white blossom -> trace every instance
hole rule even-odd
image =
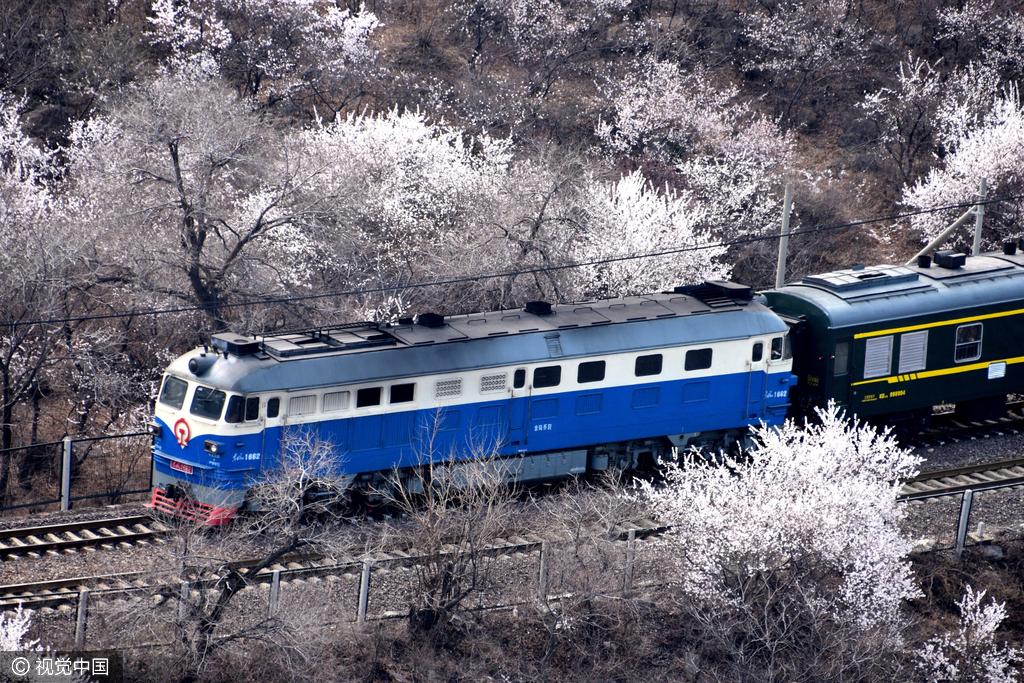
[[[980,123],[968,126],[963,133],[953,133],[947,144],[949,150],[941,165],[929,171],[927,175],[904,188],[902,202],[911,209],[922,209],[969,200],[977,194],[979,181],[983,177],[987,179],[990,193],[1013,194],[1024,179],[1024,111],[1018,90],[1010,87],[995,103],[990,111],[984,114]],[[928,213],[912,218],[912,224],[928,239],[939,233],[963,208],[934,213]],[[991,206],[987,220],[991,225],[996,209],[1015,208],[1018,212],[1022,205],[1019,199],[1000,206]],[[1016,230],[1012,225],[1007,229]]]
[[[512,152],[510,140],[484,134],[473,136],[440,122],[430,122],[424,113],[394,109],[383,113],[350,114],[327,123],[321,123],[297,135],[297,144],[303,149],[309,165],[320,170],[310,182],[312,191],[333,198],[332,219],[336,263],[360,284],[392,283],[416,273],[421,278],[435,271],[450,272],[455,259],[464,258],[478,236],[481,211],[485,212],[496,202],[507,181]]]
[[[933,63],[910,54],[906,61],[900,63],[894,86],[882,88],[866,95],[860,106],[868,119],[874,123],[878,134],[877,141],[895,164],[904,182],[915,178],[922,158],[929,158],[932,147],[937,120],[936,113],[944,91],[938,62]]]
[[[712,84],[712,76],[701,68],[687,73],[674,63],[647,59],[630,66],[621,78],[610,80],[602,85],[602,93],[609,99],[614,111],[612,120],[598,123],[597,136],[612,150],[622,153],[643,151],[663,159],[677,158],[681,154],[730,137],[735,129],[737,110],[730,106],[739,92],[734,88],[720,89]]]
[[[23,609],[20,604],[14,612],[0,613],[0,651],[5,652],[32,651],[42,651],[38,640],[29,640],[26,636],[32,624],[31,616],[33,612]]]
[[[635,171],[612,184],[591,182],[584,200],[586,231],[574,242],[572,256],[578,262],[689,247],[703,246],[712,242],[710,233],[701,227],[704,211],[687,195],[669,191],[661,193],[651,187],[640,171]],[[631,295],[663,290],[678,285],[728,277],[729,268],[722,260],[726,248],[713,247],[680,252],[656,258],[624,259],[575,269],[576,283],[584,296]]]
[[[153,0],[150,41],[169,50],[169,64],[176,69],[211,73],[219,69],[243,81],[249,94],[257,94],[265,82],[273,93],[281,96],[307,79],[329,76],[368,64],[376,55],[369,42],[371,35],[380,25],[378,17],[361,5],[357,12],[342,8],[327,0],[199,0],[182,4],[174,0]]]
[[[924,679],[936,683],[1015,683],[1020,680],[1020,665],[1024,665],[1024,651],[998,642],[997,631],[1007,615],[1005,604],[990,600],[986,606],[983,602],[987,591],[976,591],[968,584],[957,605],[962,615],[955,631],[931,638],[917,655],[918,670]]]
[[[783,0],[775,5],[761,4],[758,9],[742,15],[745,36],[750,41],[752,54],[744,64],[745,68],[764,70],[779,76],[816,77],[832,72],[845,65],[854,65],[866,55],[868,31],[854,16],[852,3],[847,0]]]
[[[781,211],[781,178],[793,166],[795,146],[792,136],[782,131],[776,122],[754,112],[748,104],[736,101],[737,89],[713,86],[711,75],[700,69],[686,73],[676,64],[646,58],[635,63],[618,78],[606,82],[601,89],[613,108],[612,118],[598,123],[596,134],[610,151],[635,155],[644,154],[675,165],[679,173],[678,183],[689,191],[691,200],[702,207],[704,227],[725,238],[762,231],[776,224]]]
[[[668,543],[679,553],[673,576],[678,589],[696,601],[724,607],[742,600],[742,588],[747,577],[769,574],[809,596],[821,614],[858,629],[877,629],[889,640],[900,638],[902,603],[918,595],[907,558],[912,545],[896,528],[904,510],[896,499],[901,482],[914,475],[920,460],[898,446],[893,436],[848,422],[836,405],[818,411],[817,420],[802,428],[790,422],[779,428],[761,427],[753,430],[754,446],[745,459],[726,458],[725,466],[709,466],[693,454],[685,456],[681,465],[670,465],[665,469],[665,486],[642,485],[643,491],[661,519],[673,525]]]

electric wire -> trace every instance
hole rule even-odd
[[[780,239],[783,233],[778,232],[694,245],[686,245],[647,252],[627,254],[505,271],[454,276],[421,282],[393,284],[278,297],[265,297],[223,302],[207,301],[183,306],[145,309],[76,316],[2,321],[0,327],[14,328],[35,325],[49,325],[177,314],[202,311],[214,306],[219,310],[253,306],[266,306],[309,301],[338,297],[388,293],[424,288],[465,284],[489,280],[555,272],[584,267],[603,265],[625,261],[661,257],[690,252],[729,247]],[[789,237],[815,234],[897,220],[961,208],[967,208],[1024,199],[1024,195],[1012,195],[955,203],[840,223],[789,230]]]

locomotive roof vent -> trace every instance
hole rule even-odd
[[[966,262],[966,255],[961,253],[950,250],[945,250],[941,251],[936,251],[934,255],[934,262],[940,267],[948,269],[958,269],[963,267]]]
[[[416,318],[416,323],[424,327],[433,328],[438,328],[444,326],[445,324],[444,316],[433,312],[420,313]]]
[[[806,276],[802,279],[801,284],[819,287],[835,292],[843,292],[854,291],[884,286],[888,287],[897,286],[903,287],[914,286],[918,279],[918,273],[903,266],[875,266],[868,268],[862,266],[818,275]]]
[[[213,348],[225,354],[230,354],[238,356],[253,354],[259,351],[261,344],[257,339],[248,337],[233,333],[223,333],[211,335],[211,344]]]
[[[550,302],[539,300],[535,301],[528,301],[525,306],[525,312],[540,316],[552,315],[552,306]]]
[[[932,259],[929,254],[922,254],[917,256],[917,265],[919,268],[926,269],[931,267]]]
[[[713,308],[717,306],[728,306],[750,302],[753,298],[754,292],[750,286],[722,280],[709,281],[696,285],[686,285],[674,287],[674,292],[694,297]]]
[[[1003,243],[1002,247],[1004,255],[1015,255],[1018,247],[1017,243],[1011,240]]]

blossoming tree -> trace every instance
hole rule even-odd
[[[763,427],[752,430],[753,446],[744,458],[725,458],[725,466],[710,466],[693,453],[685,455],[681,464],[666,467],[664,486],[641,484],[642,493],[661,518],[673,526],[665,542],[675,551],[676,561],[669,572],[680,600],[705,630],[703,647],[727,648],[729,661],[756,680],[794,680],[816,669],[825,679],[830,666],[869,672],[872,651],[891,653],[900,644],[905,621],[900,608],[918,593],[907,558],[911,545],[896,527],[903,513],[896,496],[902,481],[915,474],[919,459],[898,446],[893,436],[848,421],[834,404],[818,411],[817,421],[802,428],[791,422],[778,429]]]

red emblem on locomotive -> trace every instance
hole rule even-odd
[[[190,428],[187,422],[184,418],[180,418],[175,422],[173,432],[180,447],[184,448],[187,444],[190,438]]]

